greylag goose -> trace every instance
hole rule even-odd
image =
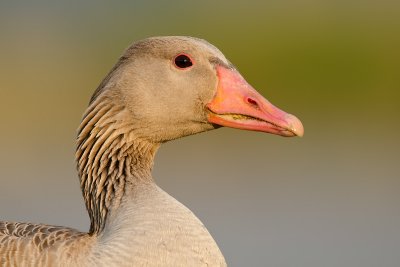
[[[91,223],[89,232],[82,232],[69,228],[39,224],[0,222],[0,266],[226,266],[225,259],[216,243],[199,219],[187,208],[157,186],[151,174],[155,154],[162,143],[182,137],[214,129],[223,126],[264,132],[285,136],[303,136],[303,126],[295,116],[286,113],[271,104],[246,82],[235,68],[216,47],[203,40],[191,37],[153,37],[136,42],[126,50],[93,94],[78,131],[76,157],[81,187]]]

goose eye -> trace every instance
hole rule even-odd
[[[193,64],[193,63],[190,57],[184,54],[180,54],[176,56],[174,60],[175,66],[180,69],[183,69],[191,67]]]

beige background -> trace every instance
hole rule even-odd
[[[68,226],[87,231],[88,220],[80,192],[73,158],[76,129],[91,94],[125,47],[135,40],[154,35],[191,35],[204,38],[217,45],[239,69],[249,82],[273,103],[300,118],[305,126],[305,138],[283,138],[260,133],[223,129],[171,142],[162,147],[157,157],[154,175],[163,188],[193,210],[211,231],[224,253],[230,266],[333,267],[400,267],[400,117],[400,5],[398,1],[293,1],[113,1],[3,1],[0,5],[0,214],[1,220],[40,222]]]

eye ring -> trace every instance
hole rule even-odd
[[[181,69],[186,69],[191,68],[194,64],[194,63],[190,56],[184,53],[180,53],[174,57],[173,62],[176,68]]]

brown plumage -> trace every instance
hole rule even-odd
[[[137,42],[128,48],[94,93],[78,131],[76,158],[81,187],[91,222],[89,233],[84,233],[65,227],[20,223],[0,222],[0,266],[226,266],[225,260],[214,240],[203,225],[191,211],[166,193],[155,184],[151,174],[155,153],[161,144],[170,140],[224,126],[269,132],[287,136],[302,135],[303,131],[301,124],[294,116],[283,113],[271,105],[246,84],[233,66],[218,49],[203,40],[190,37],[154,37]],[[243,107],[226,104],[220,94],[231,94],[237,91],[245,95]],[[177,55],[184,55],[185,60],[193,60],[192,66],[176,66]],[[230,89],[237,86],[239,90]]]

